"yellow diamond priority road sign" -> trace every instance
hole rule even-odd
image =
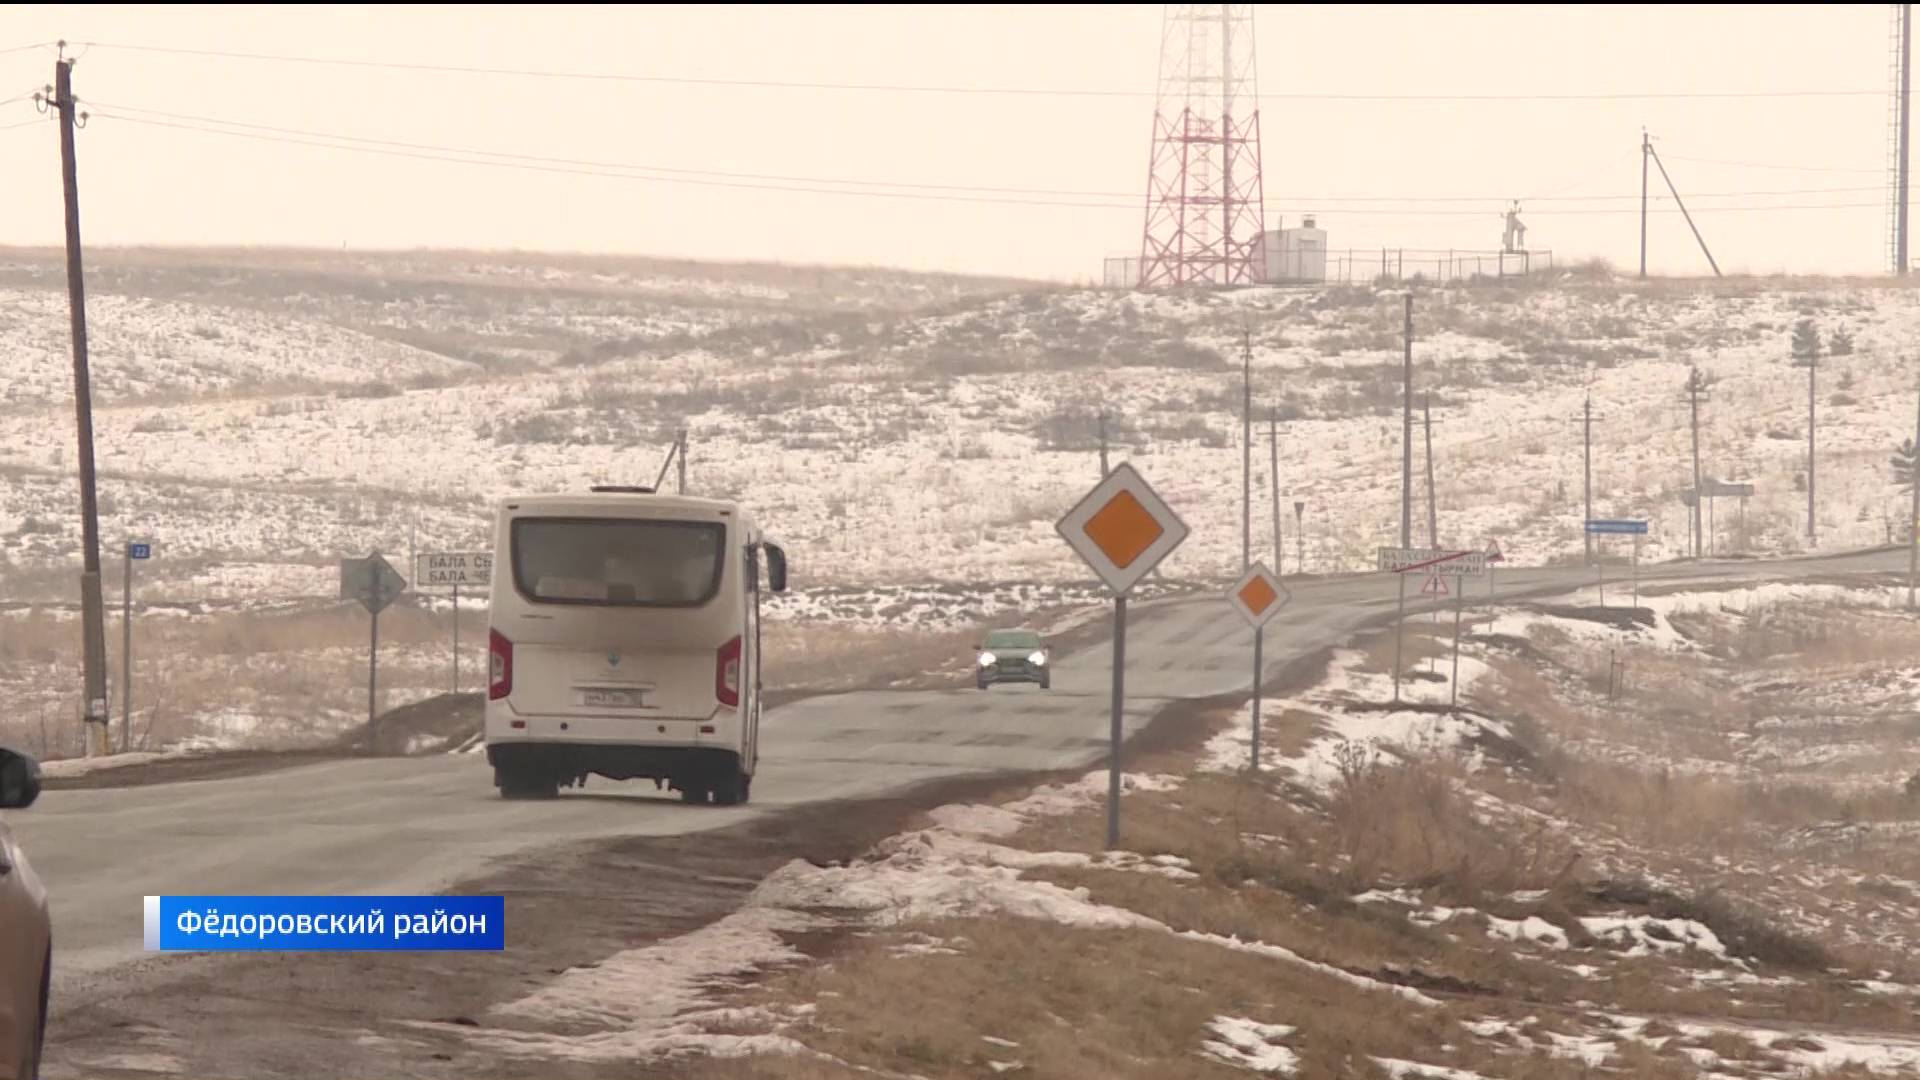
[[[1257,563],[1227,592],[1227,601],[1255,628],[1261,628],[1283,609],[1291,599],[1290,593],[1275,575],[1261,563]]]
[[[1187,537],[1188,529],[1131,465],[1123,463],[1114,469],[1056,525],[1059,532],[1116,595],[1124,595]]]

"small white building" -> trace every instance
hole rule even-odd
[[[1303,217],[1301,226],[1292,229],[1280,228],[1262,234],[1261,243],[1263,279],[1268,282],[1325,282],[1327,272],[1327,239],[1325,231],[1317,227],[1313,215]]]

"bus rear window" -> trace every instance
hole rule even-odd
[[[706,604],[718,593],[724,561],[725,526],[721,523],[592,518],[524,518],[513,521],[511,536],[513,575],[519,593],[537,602],[613,606],[694,607]]]

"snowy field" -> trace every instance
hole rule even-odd
[[[1248,333],[1259,409],[1278,409],[1283,560],[1318,572],[1359,568],[1398,533],[1400,302],[1353,288],[1152,296],[855,272],[662,266],[644,270],[452,257],[235,256],[227,269],[119,264],[106,255],[91,302],[105,537],[149,539],[162,553],[154,579],[189,592],[211,563],[289,567],[256,578],[259,597],[325,594],[324,571],[340,554],[485,545],[490,503],[508,493],[652,480],[675,428],[691,430],[691,490],[743,499],[793,548],[798,582],[837,587],[1086,580],[1052,525],[1097,476],[1096,415],[1107,411],[1118,457],[1131,458],[1195,530],[1165,572],[1181,579],[1221,576],[1238,560],[1239,343]],[[1595,402],[1595,514],[1651,518],[1647,559],[1683,555],[1690,444],[1680,389],[1690,364],[1715,381],[1701,421],[1705,473],[1758,486],[1747,507],[1726,499],[1712,521],[1718,549],[1780,554],[1805,548],[1805,372],[1789,364],[1790,327],[1801,317],[1851,338],[1851,351],[1822,361],[1818,541],[1823,548],[1884,543],[1906,517],[1886,459],[1912,429],[1911,364],[1899,351],[1920,327],[1920,295],[1904,288],[1780,281],[1604,283],[1571,280],[1422,290],[1416,304],[1416,394],[1432,394],[1437,515],[1445,544],[1500,543],[1519,565],[1563,558],[1579,546],[1580,447],[1575,419],[1588,392]],[[24,257],[0,268],[0,326],[21,346],[0,359],[12,392],[1,411],[0,577],[14,598],[62,596],[76,541],[64,299],[48,266]],[[1256,432],[1256,537],[1272,537],[1265,432]]]

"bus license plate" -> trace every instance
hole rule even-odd
[[[609,688],[586,688],[579,691],[581,706],[596,708],[647,708],[646,691],[639,689]]]

